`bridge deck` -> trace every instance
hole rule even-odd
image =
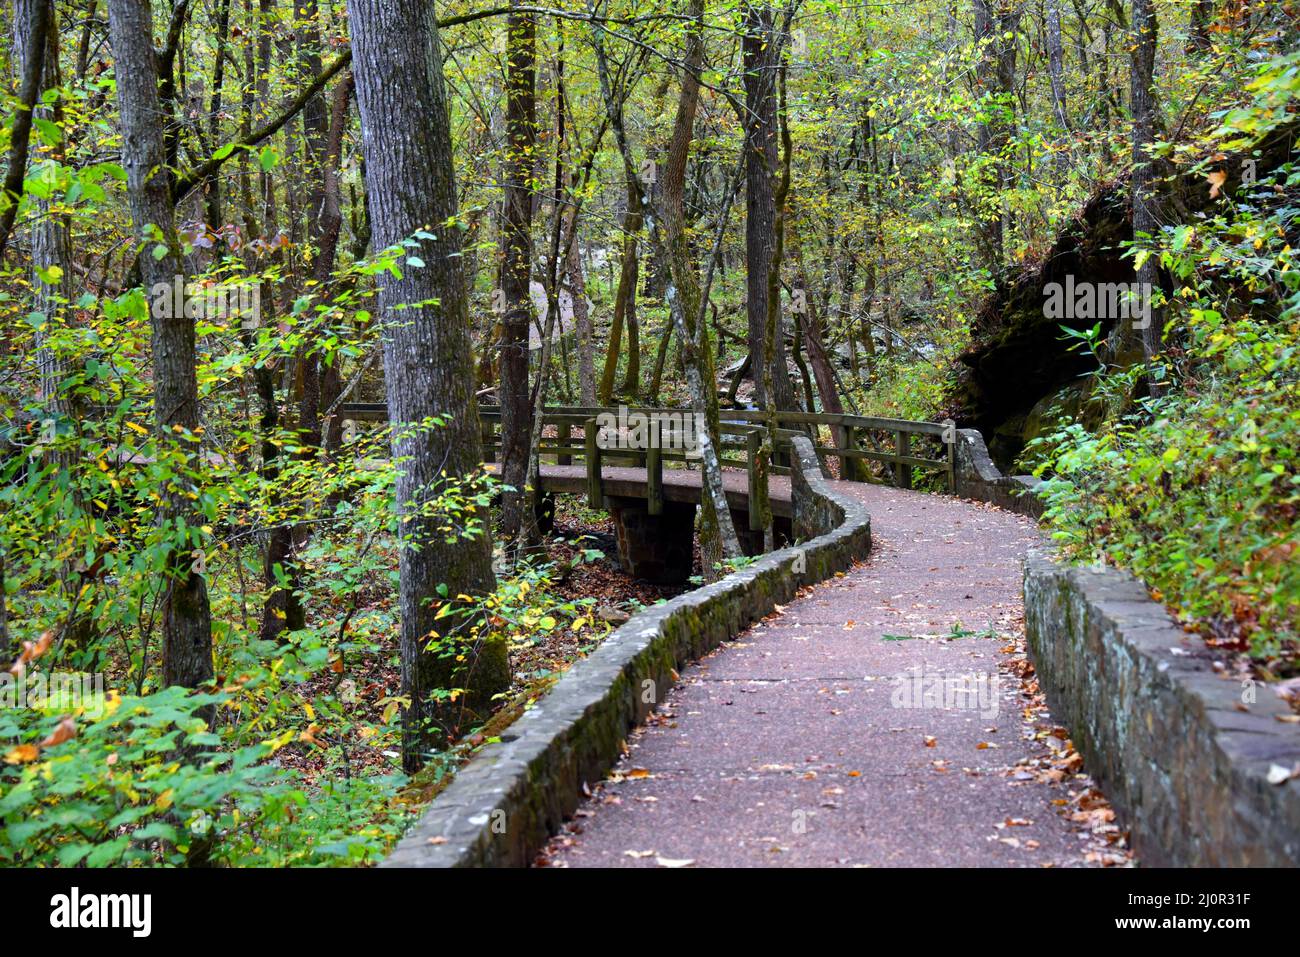
[[[646,498],[646,469],[642,467],[602,466],[602,487],[606,495],[619,497]],[[543,488],[548,492],[582,494],[587,491],[587,475],[585,466],[542,464],[540,474]],[[663,495],[666,500],[699,503],[702,473],[697,470],[671,469],[663,470]],[[789,477],[772,475],[769,479],[769,498],[774,517],[792,518],[792,496]],[[729,504],[735,511],[748,511],[748,477],[745,471],[724,470],[723,476]],[[488,467],[495,472],[499,468],[494,464]]]

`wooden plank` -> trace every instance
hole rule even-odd
[[[896,453],[883,453],[860,450],[851,450],[833,447],[827,448],[818,447],[814,449],[818,456],[823,459],[830,457],[844,456],[849,458],[867,460],[889,464],[904,464],[918,467],[943,471],[948,467],[945,459],[932,459],[916,456],[908,456],[900,458]]]

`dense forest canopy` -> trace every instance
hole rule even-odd
[[[15,678],[66,672],[107,682],[98,708],[0,709],[0,860],[63,864],[368,861],[383,855],[420,803],[618,621],[568,578],[600,560],[599,542],[551,531],[536,491],[544,407],[672,407],[701,415],[699,577],[709,581],[745,559],[723,491],[719,428],[729,409],[852,413],[980,427],[1003,468],[1040,475],[1049,526],[1069,552],[1134,568],[1190,626],[1285,676],[1294,666],[1300,623],[1296,520],[1300,287],[1295,278],[1300,11],[1292,0],[974,0],[958,3],[563,0],[553,5],[409,0],[13,0],[5,8],[0,271],[0,663]],[[494,470],[486,470],[480,409],[500,410]],[[388,423],[352,421],[348,406],[386,402]],[[1073,294],[1107,283],[1110,307]]]

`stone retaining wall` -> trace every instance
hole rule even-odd
[[[613,633],[587,658],[575,664],[536,705],[511,726],[501,742],[486,746],[436,799],[381,867],[525,866],[582,800],[584,785],[598,783],[618,757],[627,732],[644,720],[673,682],[673,671],[700,657],[791,598],[800,587],[822,581],[868,555],[871,543],[870,518],[864,505],[834,490],[824,479],[817,456],[807,438],[796,437],[792,477],[796,536],[811,538],[802,545],[774,552],[717,582],[641,612]]]
[[[956,494],[961,497],[992,503],[1008,510],[1035,518],[1041,517],[1044,505],[1033,492],[1041,481],[1031,476],[1005,476],[992,461],[981,433],[973,429],[961,429],[956,432],[955,467]]]
[[[1211,663],[1222,656],[1179,628],[1133,576],[1111,568],[1062,566],[1040,550],[1027,560],[1024,585],[1027,638],[1041,684],[1055,715],[1067,725],[1087,767],[1120,812],[1140,859],[1146,864],[1170,866],[1300,866],[1300,779],[1271,785],[1266,777],[1274,764],[1290,769],[1300,764],[1300,725],[1277,720],[1292,713],[1268,686],[1217,675]]]

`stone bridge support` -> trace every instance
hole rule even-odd
[[[660,514],[650,514],[646,498],[611,497],[606,500],[616,531],[620,563],[624,571],[634,577],[658,584],[685,584],[693,573],[695,504],[664,500]]]
[[[615,524],[621,568],[631,576],[658,584],[684,584],[694,572],[694,552],[696,504],[664,500],[660,514],[650,514],[646,498],[605,496],[605,502]],[[731,514],[744,554],[753,557],[763,554],[763,532],[749,529],[747,512],[732,509]],[[790,518],[777,517],[774,521],[775,544],[778,549],[794,541]]]

